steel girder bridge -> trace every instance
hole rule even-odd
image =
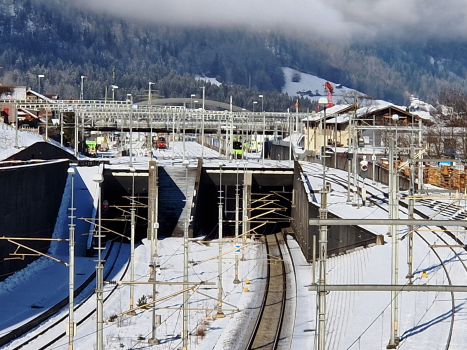
[[[63,113],[74,113],[75,119],[75,126],[82,130],[118,131],[123,132],[131,131],[140,132],[170,132],[184,129],[188,133],[204,130],[205,133],[221,133],[232,132],[236,134],[251,134],[255,133],[278,134],[292,130],[299,127],[299,123],[302,118],[309,116],[309,113],[259,112],[253,112],[245,110],[237,111],[221,110],[215,110],[191,109],[184,106],[167,106],[143,104],[134,104],[130,101],[70,100],[54,100],[34,102],[5,100],[5,102],[16,104],[16,110],[23,109],[41,111],[41,117],[45,114],[47,119],[53,116],[57,124],[63,124]]]

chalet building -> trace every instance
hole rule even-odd
[[[23,102],[40,103],[40,102],[49,103],[59,99],[59,95],[47,94],[42,95],[32,90],[27,90],[27,88],[23,86],[0,86],[0,120],[9,124],[15,124],[17,118],[19,127],[24,124],[33,127],[37,127],[42,123],[41,118],[45,118],[45,112],[43,109],[21,108],[15,104],[19,101]]]
[[[368,126],[369,130],[359,131],[358,138],[363,140],[363,142],[369,146],[384,146],[384,133],[390,130],[395,130],[399,127],[411,127],[418,128],[420,124],[425,125],[431,124],[430,120],[421,118],[416,114],[409,112],[407,108],[400,107],[389,103],[383,103],[379,102],[376,106],[359,107],[358,104],[346,105],[338,105],[328,108],[303,119],[305,137],[303,143],[305,149],[318,151],[324,145],[328,146],[349,147],[349,142],[350,122],[354,121],[360,126]],[[374,126],[380,126],[379,130],[369,129]]]

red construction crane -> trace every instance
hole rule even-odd
[[[327,107],[328,108],[333,106],[332,96],[334,88],[330,83],[326,81],[324,85],[327,93],[328,104]]]

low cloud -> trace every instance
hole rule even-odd
[[[92,10],[152,23],[185,26],[239,26],[263,29],[288,29],[303,35],[316,36],[333,39],[354,39],[403,38],[409,41],[414,41],[433,38],[442,39],[462,39],[467,37],[467,4],[456,0],[435,1],[431,0],[334,0],[291,0],[287,1],[267,0],[234,0],[199,0],[195,1],[185,0],[113,0],[109,6],[109,0],[73,0],[77,6],[90,8]]]

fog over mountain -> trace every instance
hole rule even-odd
[[[109,6],[109,0],[72,0],[75,5],[114,15],[156,23],[183,26],[244,26],[262,29],[289,29],[299,34],[318,36],[329,39],[377,40],[381,38],[401,39],[405,41],[432,39],[465,39],[467,35],[467,2],[452,0],[437,1],[431,0],[338,0],[334,1],[316,0],[307,1],[299,0],[280,1],[276,0],[256,0],[252,1],[242,0],[200,0],[196,1],[176,0],[113,0]]]
[[[467,90],[467,2],[420,0],[392,1],[345,0],[277,1],[173,0],[169,1],[155,0],[1,0],[0,5],[0,67],[0,83],[38,87],[37,75],[43,75],[42,88],[68,98],[79,96],[80,75],[86,76],[86,98],[106,98],[110,85],[118,85],[117,98],[125,97],[128,92],[140,99],[147,98],[148,81],[158,83],[152,87],[165,97],[190,96],[198,87],[194,75],[205,75],[223,83],[222,88],[205,89],[212,99],[227,102],[232,94],[242,108],[252,108],[251,96],[261,93],[278,93],[286,83],[282,68],[286,67],[346,86],[376,98],[404,105],[412,94],[430,102],[446,86]],[[295,103],[285,96],[282,102],[268,106],[271,110],[285,110]],[[274,96],[271,101],[282,100]]]

